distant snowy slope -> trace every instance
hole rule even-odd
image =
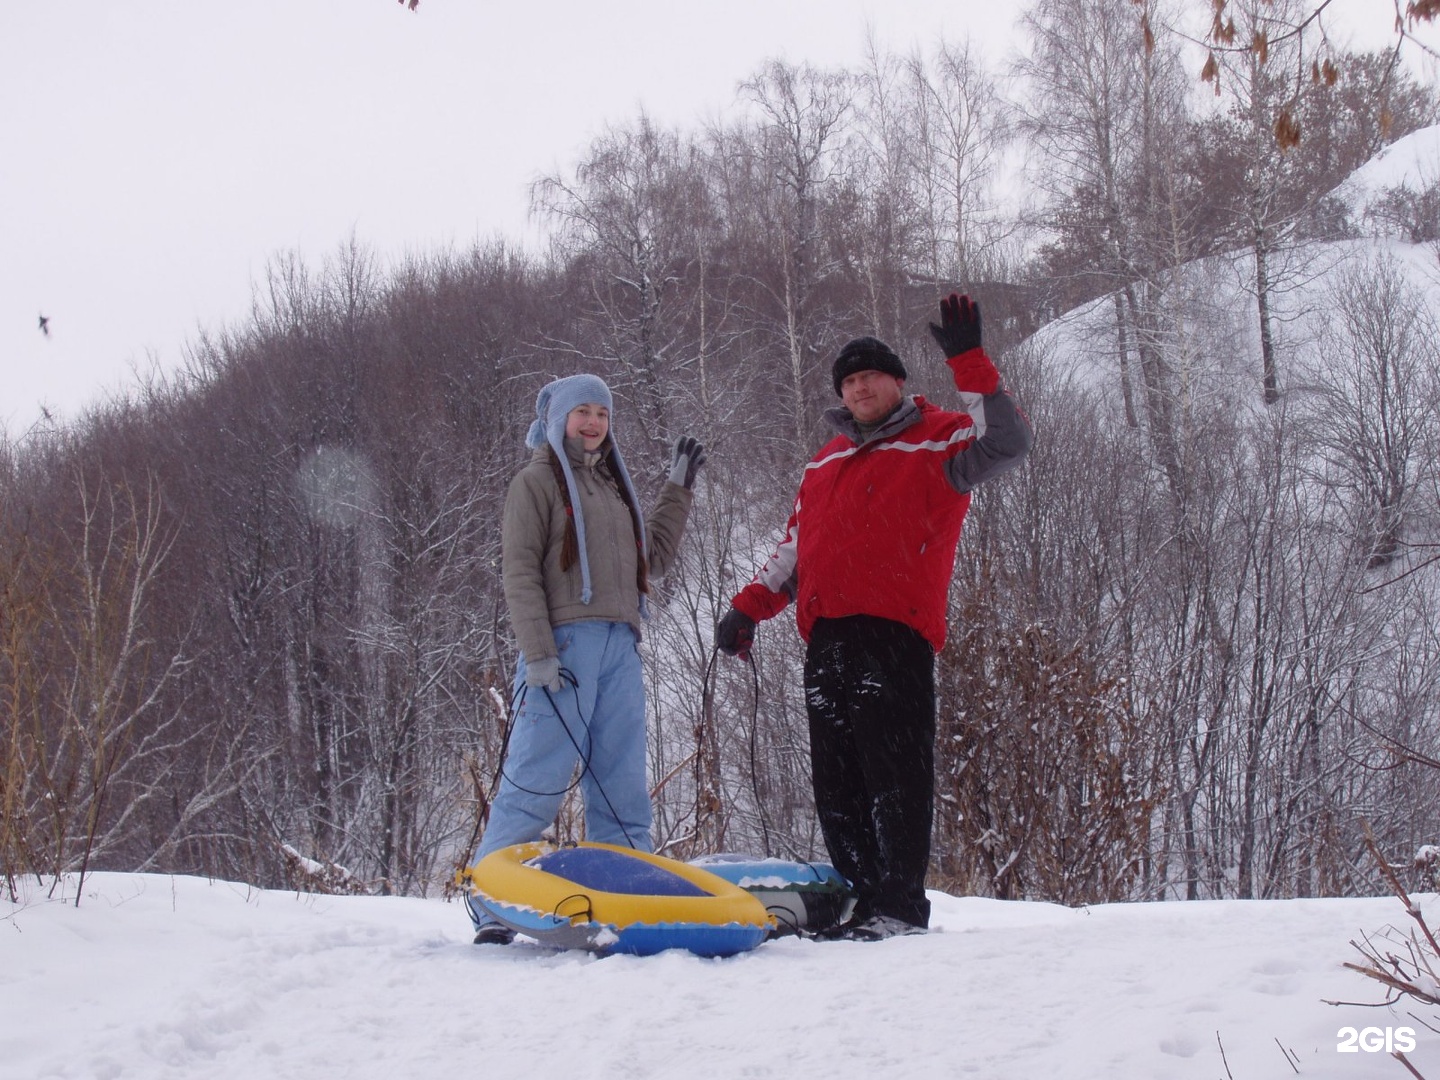
[[[1353,173],[1336,193],[1355,210],[1357,219],[1387,190],[1404,187],[1417,192],[1440,182],[1440,124],[1414,132],[1385,147],[1368,162]]]
[[[1331,338],[1332,291],[1345,286],[1356,266],[1394,265],[1408,284],[1430,300],[1431,309],[1440,311],[1440,261],[1434,244],[1408,242],[1395,227],[1377,219],[1372,212],[1388,191],[1403,187],[1417,194],[1440,185],[1440,126],[1432,126],[1397,140],[1352,174],[1334,193],[1351,208],[1351,220],[1363,235],[1347,241],[1307,244],[1273,253],[1270,272],[1273,325],[1281,360],[1282,389],[1305,381],[1305,370],[1324,358],[1316,355]],[[1259,394],[1259,342],[1253,253],[1243,249],[1183,265],[1159,276],[1158,332],[1169,347],[1166,361],[1182,367],[1178,375],[1188,393],[1231,396],[1243,407],[1264,411]],[[1027,344],[1042,356],[1050,377],[1069,375],[1080,386],[1117,400],[1119,363],[1114,298],[1108,295],[1068,312],[1039,330]],[[1132,328],[1130,362],[1136,363]]]

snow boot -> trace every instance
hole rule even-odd
[[[472,943],[478,945],[507,945],[514,941],[516,933],[513,929],[496,922],[482,924],[477,930]]]

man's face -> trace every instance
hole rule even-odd
[[[887,373],[874,370],[863,370],[849,375],[841,382],[841,397],[845,406],[860,423],[873,423],[886,415],[900,402],[903,395],[903,381]]]

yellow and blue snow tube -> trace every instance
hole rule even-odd
[[[729,956],[755,948],[772,932],[776,923],[759,900],[738,886],[702,868],[652,854],[614,845],[588,843],[560,846],[544,843],[521,844],[495,851],[465,870],[474,899],[500,922],[548,946],[647,956],[668,949],[682,949],[707,957]]]

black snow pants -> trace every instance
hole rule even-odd
[[[805,690],[809,722],[813,786],[818,819],[833,865],[854,884],[858,897],[854,917],[890,916],[921,927],[928,926],[929,904],[925,894],[933,810],[935,713],[934,650],[917,630],[897,622],[867,615],[817,620],[811,633],[805,664]]]

